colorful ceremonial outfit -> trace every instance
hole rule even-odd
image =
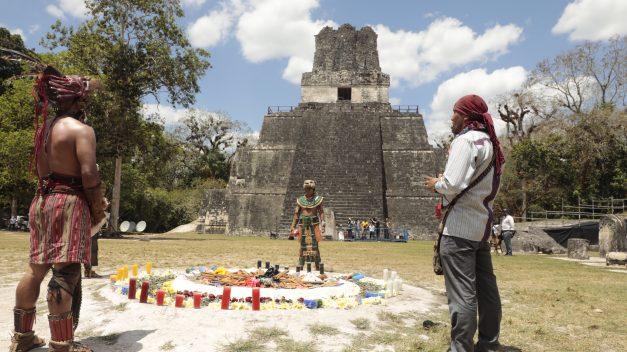
[[[73,263],[89,264],[91,259],[91,238],[90,234],[91,222],[89,206],[82,189],[82,184],[79,179],[61,176],[53,174],[44,180],[45,184],[41,191],[36,195],[31,204],[29,215],[31,232],[30,263],[37,264]]]
[[[299,265],[302,266],[307,262],[314,262],[317,269],[321,261],[320,251],[318,245],[322,238],[320,227],[320,220],[318,216],[309,216],[300,214],[299,218],[300,240]],[[323,197],[319,196],[315,196],[311,198],[307,198],[306,196],[302,196],[297,199],[297,205],[300,209],[304,208],[309,209],[313,209],[322,205]]]

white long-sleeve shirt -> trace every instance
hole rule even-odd
[[[502,231],[515,230],[515,225],[513,217],[510,215],[508,215],[504,217],[501,223],[501,227]]]
[[[456,136],[451,145],[445,170],[443,175],[435,185],[436,192],[443,194],[448,202],[463,190],[489,166],[494,152],[492,144],[487,133],[470,130]],[[492,204],[499,187],[499,179],[493,168],[480,182],[462,196],[456,203],[448,216],[444,229],[443,235],[454,236],[475,241],[486,241],[490,234],[493,218]]]

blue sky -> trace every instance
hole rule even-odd
[[[300,0],[182,0],[186,16],[180,20],[192,43],[210,50],[212,67],[200,81],[201,91],[197,98],[196,108],[212,111],[220,110],[248,124],[253,131],[260,130],[267,105],[297,105],[300,98],[298,82],[301,72],[310,70],[313,53],[313,36],[325,25],[351,24],[358,28],[370,24],[378,34],[381,64],[383,71],[390,74],[393,82],[390,93],[393,103],[419,105],[431,134],[437,134],[447,129],[450,106],[456,97],[473,91],[493,101],[499,93],[518,88],[539,60],[552,57],[584,40],[604,40],[613,35],[627,35],[627,0],[432,1]],[[38,42],[58,17],[66,24],[77,25],[85,17],[82,0],[0,0],[0,25],[24,36],[27,46],[40,49]],[[165,106],[157,107],[147,100],[147,109],[160,111],[171,123],[183,114],[182,109]]]

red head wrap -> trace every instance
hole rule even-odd
[[[46,133],[46,123],[48,112],[48,107],[51,102],[57,104],[64,104],[76,102],[86,99],[89,92],[89,78],[78,76],[65,76],[53,67],[49,66],[37,77],[33,90],[33,95],[35,99],[35,114],[34,121],[35,129],[33,162],[35,163],[43,145]],[[39,125],[40,116],[43,116],[42,125]]]
[[[488,111],[488,107],[485,101],[478,95],[466,95],[458,100],[455,104],[453,110],[467,117],[464,126],[474,130],[482,130],[488,133],[496,156],[495,162],[496,162],[495,168],[497,175],[500,175],[502,171],[502,166],[505,160],[500,144],[495,131],[493,120]]]

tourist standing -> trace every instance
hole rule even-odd
[[[499,347],[499,339],[501,315],[501,302],[491,260],[489,239],[493,218],[492,204],[498,190],[504,159],[494,128],[493,121],[485,101],[477,95],[467,95],[458,100],[454,105],[452,119],[452,131],[456,137],[452,141],[444,174],[437,178],[425,177],[425,186],[442,195],[450,202],[455,199],[454,206],[445,214],[443,230],[440,245],[440,256],[443,270],[451,320],[451,344],[450,348],[451,352],[472,351],[496,351]],[[472,342],[478,325],[479,331],[477,345]],[[477,312],[480,320],[477,325]]]
[[[380,238],[380,229],[381,225],[380,221],[376,218],[372,219],[374,220],[375,231],[377,242]]]
[[[369,238],[370,240],[374,239],[375,233],[375,228],[374,219],[371,219],[368,225],[369,234]]]
[[[505,216],[501,223],[501,231],[502,237],[506,247],[506,255],[512,256],[512,246],[511,241],[515,233],[515,226],[514,219],[511,215],[508,209],[504,209]]]
[[[389,225],[390,227],[389,218],[385,218],[384,225],[383,234],[384,232],[384,239],[389,241],[390,233]]]
[[[30,208],[30,265],[17,286],[14,313],[14,331],[10,351],[26,351],[43,345],[44,341],[35,335],[33,329],[36,313],[35,305],[38,299],[40,284],[51,268],[52,276],[48,286],[47,300],[49,313],[48,318],[51,334],[49,351],[92,351],[87,347],[74,343],[74,330],[78,322],[81,299],[81,264],[90,264],[91,236],[104,222],[104,209],[108,206],[96,164],[96,141],[94,130],[84,122],[86,104],[89,93],[98,87],[98,82],[77,76],[65,76],[49,65],[37,77],[33,94],[36,100],[36,122],[43,115],[43,122],[36,132],[34,151],[34,163],[39,186]],[[54,108],[55,116],[48,119],[48,107]]]

